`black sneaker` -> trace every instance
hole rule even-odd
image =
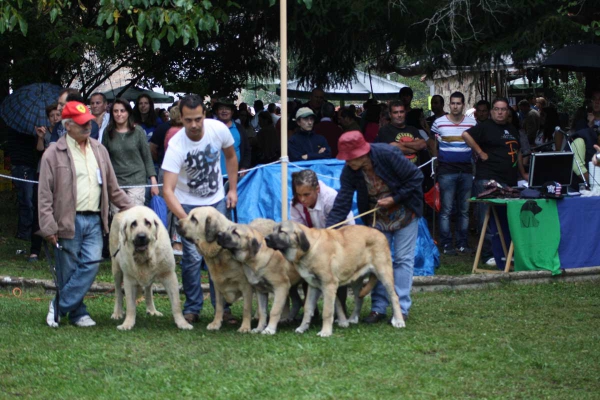
[[[473,253],[473,250],[467,246],[461,246],[456,249],[457,252],[464,255],[469,255]]]
[[[448,245],[445,245],[443,248],[443,254],[446,255],[453,256],[457,255],[457,253],[455,249]]]
[[[367,317],[363,319],[363,322],[367,324],[373,324],[377,323],[386,319],[386,314],[380,313],[373,311]]]

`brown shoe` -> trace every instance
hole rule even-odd
[[[199,321],[199,315],[197,314],[187,313],[189,314],[183,314],[184,319],[189,323],[192,324]]]
[[[239,320],[236,319],[231,313],[231,311],[225,311],[223,315],[223,322],[228,324],[231,325],[235,325],[239,324]]]
[[[363,322],[367,324],[374,324],[386,319],[386,314],[379,313],[374,311],[370,311],[372,312],[367,317],[363,319]]]

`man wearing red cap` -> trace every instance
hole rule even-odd
[[[49,326],[58,327],[55,317],[55,305],[60,316],[68,315],[71,323],[82,328],[95,325],[83,302],[84,297],[91,286],[98,271],[99,263],[86,264],[91,261],[100,260],[102,253],[102,230],[108,234],[108,218],[109,202],[113,203],[121,210],[128,209],[134,205],[125,192],[120,189],[106,149],[96,140],[90,138],[93,116],[85,105],[79,102],[73,101],[67,102],[62,111],[62,121],[67,133],[45,151],[41,163],[39,186],[39,216],[40,234],[56,249],[55,255],[60,296],[59,304],[54,304],[55,300],[51,301],[46,321]]]
[[[415,249],[418,230],[418,220],[422,215],[422,203],[423,199],[422,186],[423,175],[419,169],[407,159],[399,148],[380,143],[368,144],[360,131],[349,131],[339,138],[337,158],[347,162],[341,173],[341,186],[326,223],[328,227],[344,220],[351,209],[353,196],[356,191],[359,212],[363,213],[378,207],[373,222],[373,213],[363,217],[363,221],[369,226],[373,226],[386,235],[392,251],[395,290],[399,298],[404,320],[408,317],[411,302],[410,293],[412,285]],[[372,291],[372,306],[370,315],[363,321],[367,323],[376,323],[386,318],[386,309],[390,302],[380,281]]]

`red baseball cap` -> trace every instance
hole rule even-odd
[[[71,101],[66,103],[61,115],[62,119],[72,119],[76,123],[80,125],[84,125],[85,124],[94,118],[87,106],[80,102],[75,101]]]
[[[369,153],[370,149],[370,145],[364,138],[363,134],[359,131],[350,131],[345,133],[339,138],[337,159],[346,161],[355,159]]]

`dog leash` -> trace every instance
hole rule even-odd
[[[374,213],[379,210],[379,207],[375,207],[375,208],[348,219],[344,221],[338,223],[327,228],[328,229],[333,229],[337,227],[345,224],[349,222],[357,219],[365,215],[369,214]],[[376,219],[376,214],[374,214],[373,217],[373,222],[372,226],[375,227]]]
[[[84,265],[89,265],[103,262],[108,261],[115,257],[119,252],[120,250],[120,246],[113,255],[109,258],[102,258],[97,260],[89,261],[81,263],[78,261],[79,264]],[[65,252],[68,255],[73,259],[77,261],[78,259],[77,255],[76,255],[71,251],[57,244],[57,248],[61,251]]]
[[[59,272],[59,268],[56,267],[56,263],[53,263],[50,255],[50,251],[47,243],[44,239],[43,243],[45,252],[49,267],[55,286],[56,295],[53,303],[54,313],[54,322],[58,324],[59,322],[59,305],[60,297],[59,280],[58,276],[60,272],[62,283],[62,271]],[[58,242],[55,247],[59,248]]]
[[[84,265],[88,265],[109,261],[113,258],[119,253],[120,249],[120,246],[111,257],[107,258],[103,258],[95,260],[83,262],[79,262],[79,260],[78,256],[68,249],[64,247],[57,243],[56,246],[58,250],[63,252],[70,256],[72,259],[78,262],[78,264]],[[47,245],[48,244],[44,243],[47,252]]]

